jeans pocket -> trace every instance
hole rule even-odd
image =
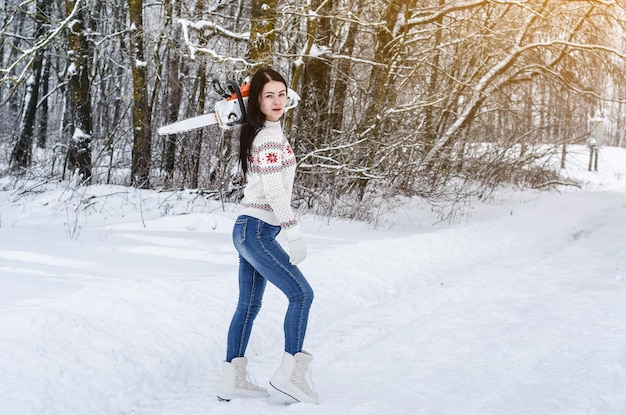
[[[233,241],[240,245],[244,243],[246,238],[246,231],[248,222],[248,218],[238,218],[235,223],[233,230]]]

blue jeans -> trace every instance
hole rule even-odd
[[[274,226],[251,216],[242,215],[238,217],[233,229],[233,242],[239,254],[239,300],[228,333],[226,362],[230,362],[233,358],[244,356],[250,336],[253,323],[261,307],[263,296],[267,281],[271,282],[287,296],[289,303],[284,322],[285,351],[293,355],[302,351],[307,325],[309,311],[314,297],[312,288],[298,268],[289,263],[289,256],[275,238],[281,230],[280,226]]]

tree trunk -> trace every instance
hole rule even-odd
[[[42,96],[39,121],[39,128],[37,134],[37,147],[42,149],[46,147],[48,128],[48,119],[49,111],[48,98],[50,79],[50,74],[51,64],[50,59],[46,58],[41,77],[41,92]]]
[[[320,148],[327,136],[329,111],[331,92],[330,83],[331,65],[321,57],[304,57],[304,68],[302,84],[300,91],[301,100],[299,104],[299,133],[297,137],[298,141],[307,143],[310,149]],[[312,0],[311,9],[315,16],[310,20],[308,34],[313,39],[316,46],[329,47],[332,34],[329,15],[332,8],[332,1],[327,1],[320,10],[323,0]]]
[[[198,188],[199,184],[200,166],[202,150],[204,138],[204,133],[203,129],[199,129],[193,134],[194,140],[194,145],[191,151],[191,174],[189,184],[191,188]],[[206,72],[206,67],[204,62],[201,62],[199,66],[198,99],[198,114],[202,114],[205,113],[206,101],[207,77]]]
[[[91,87],[89,65],[91,61],[92,54],[89,43],[85,35],[86,21],[88,16],[86,7],[82,7],[78,12],[74,24],[70,26],[68,38],[69,39],[70,59],[68,72],[69,98],[72,113],[73,133],[68,146],[68,166],[72,172],[77,172],[83,182],[90,184],[92,173],[91,149],[93,126],[92,122],[91,93]],[[68,0],[66,6],[68,13],[75,8],[75,0]]]
[[[181,36],[180,24],[172,24],[172,17],[180,14],[180,2],[176,2],[178,9],[174,13],[172,1],[166,0],[164,6],[168,29],[166,33],[171,44],[167,51],[167,84],[166,107],[166,123],[171,123],[177,121],[182,99],[183,90],[181,85],[180,68],[182,59],[180,54],[181,46],[179,39]],[[177,143],[177,135],[167,135],[165,138],[165,169],[168,185],[171,184],[176,163]]]
[[[37,106],[39,98],[39,90],[44,57],[44,48],[39,48],[35,53],[32,64],[32,75],[27,82],[24,100],[24,113],[18,130],[19,136],[12,154],[12,159],[14,167],[25,168],[31,166],[32,156],[32,149],[34,130],[36,124]],[[34,38],[38,40],[44,37],[46,33],[48,15],[52,1],[50,0],[38,0],[36,4],[35,23],[35,34]]]
[[[273,61],[273,55],[275,34],[274,32],[278,0],[252,0],[251,17],[251,26],[249,50],[249,59],[258,66],[271,65]]]
[[[131,185],[141,188],[150,188],[149,177],[151,161],[151,140],[150,111],[148,97],[147,66],[144,55],[143,22],[143,0],[129,0],[129,10],[131,31],[130,50],[133,84],[133,141],[131,171]]]
[[[344,108],[346,101],[349,82],[349,78],[351,62],[347,59],[343,59],[338,62],[336,71],[339,76],[335,81],[335,85],[333,89],[333,98],[331,103],[330,120],[331,135],[334,131],[339,131],[343,129],[343,124]],[[347,22],[348,26],[347,34],[340,50],[340,55],[347,56],[352,56],[355,47],[358,30],[358,25],[354,22]]]

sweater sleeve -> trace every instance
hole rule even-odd
[[[291,147],[281,134],[266,134],[262,130],[255,139],[256,161],[264,195],[266,200],[279,222],[281,227],[286,230],[297,225],[297,221],[291,205],[291,200],[296,163]]]

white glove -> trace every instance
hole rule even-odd
[[[290,258],[290,262],[292,265],[296,265],[303,261],[306,257],[306,247],[302,235],[300,228],[297,225],[293,227],[284,230],[286,238],[289,244]]]
[[[293,265],[297,265],[301,262],[306,258],[306,247],[303,239],[298,239],[294,241],[289,241],[290,259],[290,263]]]

